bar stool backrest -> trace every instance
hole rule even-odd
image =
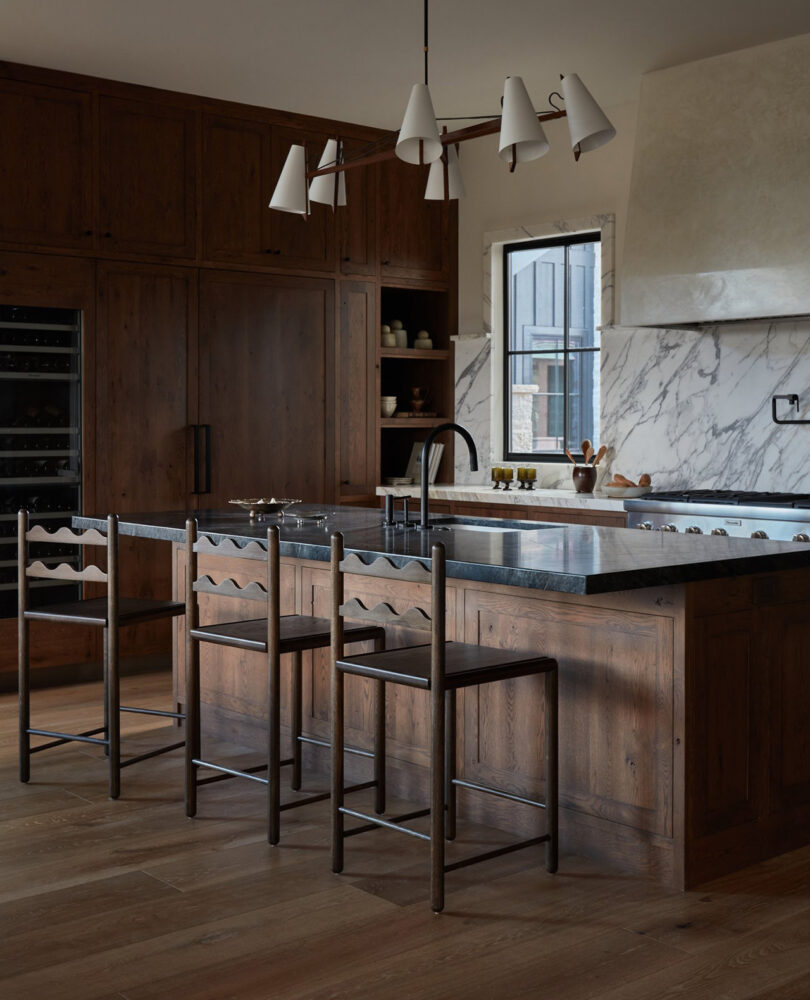
[[[199,608],[196,594],[203,593],[258,602],[265,606],[268,622],[268,654],[278,653],[280,606],[280,573],[279,528],[275,524],[268,527],[265,544],[255,539],[242,547],[228,537],[217,542],[205,535],[198,536],[196,518],[186,520],[186,630],[199,627]],[[198,575],[198,557],[200,555],[236,558],[263,563],[264,572],[260,574],[258,565],[256,577],[241,586],[230,577],[216,583],[209,574]]]
[[[417,559],[410,559],[398,567],[390,557],[380,556],[368,561],[354,552],[344,557],[344,539],[342,533],[336,531],[331,538],[332,635],[333,657],[340,658],[343,654],[343,618],[372,621],[378,624],[412,628],[431,632],[431,685],[437,688],[443,686],[445,666],[446,601],[446,565],[445,546],[439,542],[432,544],[430,566]],[[430,613],[420,606],[413,606],[397,613],[389,603],[382,602],[369,609],[360,599],[354,597],[345,602],[344,574],[374,577],[412,583],[428,583],[431,587]]]
[[[50,532],[41,525],[30,526],[30,515],[28,509],[21,509],[18,514],[18,590],[20,615],[28,609],[29,580],[34,579],[60,581],[67,583],[97,583],[106,585],[108,602],[108,621],[115,621],[117,617],[118,597],[118,516],[113,514],[107,516],[107,534],[94,528],[76,531],[64,526]],[[66,561],[50,567],[43,562],[43,558],[30,560],[29,543],[62,544],[101,547],[105,548],[107,553],[106,571],[96,564],[87,563],[80,571]]]

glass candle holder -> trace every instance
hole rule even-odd
[[[494,484],[494,489],[498,489],[502,478],[503,469],[500,467],[491,467],[491,478]]]
[[[514,469],[510,467],[504,467],[500,470],[502,474],[501,478],[504,484],[504,490],[508,491],[510,487],[510,484],[514,476]]]

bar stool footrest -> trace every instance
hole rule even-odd
[[[299,742],[317,746],[327,749],[331,749],[331,744],[327,741],[322,740],[312,737],[302,735],[298,735],[297,738]],[[344,746],[344,752],[358,756],[370,758],[374,758],[375,752],[348,746]]]
[[[26,733],[30,735],[46,736],[54,738],[52,742],[30,748],[30,754],[71,742],[83,742],[96,745],[109,746],[109,740],[93,738],[95,733],[105,732],[104,726],[79,734],[74,734],[31,728],[26,729]]]
[[[503,790],[470,782],[462,779],[452,778],[452,784],[456,786],[502,798],[541,809],[546,809],[547,806],[545,802],[534,800],[507,792]]]
[[[123,768],[158,756],[183,747],[185,746],[185,741],[181,741],[132,757],[120,762],[120,767]]]
[[[344,838],[356,835],[378,827],[388,828],[427,841],[431,840],[428,835],[401,825],[408,820],[431,814],[429,809],[423,809],[392,818],[388,820],[343,807],[339,807],[339,812],[350,817],[367,821],[367,825],[342,832]]]
[[[547,834],[539,837],[519,842],[473,856],[451,863],[444,865],[444,872],[446,873],[526,848],[548,842],[551,837]]]
[[[121,712],[171,718],[179,720],[185,720],[186,716],[185,712],[176,712],[121,705],[118,710]]]

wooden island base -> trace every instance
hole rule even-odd
[[[448,636],[472,643],[537,650],[557,658],[560,666],[560,822],[562,851],[600,860],[615,870],[682,889],[810,842],[810,684],[810,569],[790,571],[587,596],[448,579]],[[544,794],[542,678],[524,678],[458,693],[459,776],[535,798]],[[204,731],[265,752],[266,671],[262,655],[207,647],[202,656]],[[389,794],[427,795],[428,700],[426,693],[398,686],[387,693]],[[282,560],[282,612],[329,616],[329,567],[320,561]],[[304,732],[328,740],[329,676],[327,654],[304,654]],[[460,790],[460,814],[527,836],[536,828],[536,811]],[[427,587],[348,576],[346,592],[373,604],[384,599],[398,610],[425,600]],[[369,682],[348,677],[346,711],[347,741],[369,748],[372,722]],[[201,622],[256,617],[256,604],[201,596]],[[200,568],[246,581],[238,560],[201,560]],[[177,702],[183,703],[183,621],[175,631]],[[329,754],[316,748],[305,749],[305,767],[325,774]],[[175,596],[183,598],[184,551],[173,547]],[[390,630],[389,647],[424,641],[424,634]],[[290,670],[284,663],[283,718],[289,735]],[[368,761],[348,756],[347,776],[367,775]]]

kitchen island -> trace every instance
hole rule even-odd
[[[810,707],[806,673],[810,643],[810,547],[801,544],[630,531],[626,529],[447,517],[430,532],[382,527],[380,511],[327,507],[330,513],[323,524],[281,522],[282,613],[329,614],[329,534],[343,531],[347,550],[366,556],[387,555],[399,564],[409,557],[427,558],[436,539],[447,545],[448,637],[474,643],[534,649],[557,658],[560,665],[560,815],[562,849],[600,859],[618,870],[683,888],[810,841],[810,749],[806,723]],[[460,777],[532,797],[544,794],[542,681],[523,678],[460,693],[458,707]],[[260,657],[231,650],[205,650],[206,730],[262,748],[265,680]],[[427,699],[423,691],[395,687],[388,699],[389,783],[392,792],[414,797],[425,787],[427,760]],[[184,513],[123,515],[121,533],[173,542],[174,597],[184,597]],[[305,731],[328,738],[329,671],[325,655],[313,654],[305,661]],[[466,815],[521,833],[532,831],[537,815],[485,797],[464,796],[459,806]],[[399,610],[424,598],[424,586],[349,576],[346,593],[374,603],[385,600]],[[252,523],[245,514],[197,512],[200,532],[242,543],[266,535],[266,523]],[[347,740],[362,747],[371,744],[371,699],[364,680],[352,677],[347,689]],[[201,602],[203,622],[256,616],[255,606],[212,598]],[[250,577],[238,559],[202,559],[200,569],[244,580]],[[178,704],[183,702],[183,641],[181,621],[175,647]],[[421,634],[391,631],[390,646],[423,640]],[[323,772],[327,755],[314,748],[306,763]],[[100,526],[100,519],[74,518],[76,526]],[[367,764],[352,758],[346,764],[359,775]]]

